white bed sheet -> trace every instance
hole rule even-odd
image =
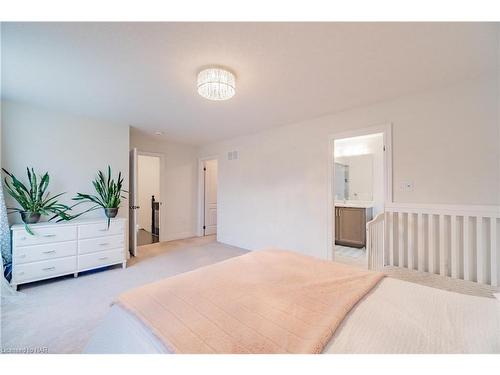
[[[389,278],[385,278],[362,300],[355,306],[336,331],[323,353],[500,353],[500,301],[493,299],[463,295]],[[87,345],[84,353],[167,353],[171,352],[137,318],[118,306],[114,305]]]

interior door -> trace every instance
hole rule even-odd
[[[204,235],[216,234],[217,230],[217,160],[206,160],[204,166],[204,203]]]
[[[138,212],[139,205],[138,207],[137,182],[137,170],[138,162],[137,149],[133,148],[130,152],[130,156],[129,175],[129,250],[132,256],[137,256],[137,234]]]

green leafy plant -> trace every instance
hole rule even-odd
[[[27,168],[28,186],[27,186],[4,168],[2,168],[3,172],[7,175],[4,180],[5,188],[8,194],[14,198],[22,208],[8,207],[9,213],[22,212],[44,215],[53,215],[49,220],[59,217],[58,221],[71,220],[72,216],[67,213],[72,208],[58,202],[57,198],[66,193],[61,193],[51,196],[47,189],[49,185],[50,178],[47,172],[38,179],[36,174],[33,168]],[[26,222],[25,227],[28,233],[34,235]]]
[[[85,211],[73,217],[75,217],[100,208],[108,209],[113,208],[119,208],[121,203],[121,198],[127,198],[121,194],[128,192],[123,189],[123,178],[120,171],[116,180],[112,178],[111,166],[108,166],[107,177],[102,171],[98,171],[97,178],[92,182],[97,194],[97,195],[82,193],[77,193],[77,196],[72,199],[80,203],[89,202],[95,204]],[[108,216],[108,227],[109,225],[109,218]]]

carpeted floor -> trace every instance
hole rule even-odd
[[[128,289],[224,260],[236,256],[244,254],[245,250],[215,242],[214,236],[154,244],[140,247],[139,256],[130,260],[126,269],[116,266],[105,271],[83,273],[77,279],[71,276],[19,286],[19,290],[24,294],[14,299],[2,300],[1,323],[1,348],[11,350],[36,349],[50,353],[77,353],[81,352],[95,328],[105,315],[115,297]]]
[[[20,286],[21,296],[14,299],[2,300],[1,323],[1,348],[10,350],[37,349],[51,353],[77,353],[81,352],[94,330],[105,315],[114,298],[124,291],[154,281],[244,254],[245,250],[215,242],[214,236],[160,243],[144,246],[139,249],[139,256],[130,260],[126,269],[117,266],[104,271],[82,273],[76,280],[71,276]],[[402,269],[386,269],[389,276],[434,287],[464,293],[491,297],[495,289],[485,286]],[[347,262],[355,260],[350,264],[364,266],[364,257],[351,257]]]
[[[154,235],[150,232],[147,231],[143,229],[140,229],[137,233],[137,242],[138,246],[142,246],[151,244],[159,242],[159,240],[158,236]]]

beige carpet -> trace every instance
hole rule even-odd
[[[141,246],[138,256],[130,261],[126,270],[118,266],[104,271],[84,273],[76,279],[71,276],[29,284],[19,288],[23,295],[13,300],[2,300],[1,323],[1,345],[3,349],[37,349],[51,353],[80,353],[96,327],[106,314],[113,299],[123,291],[154,281],[227,259],[236,256],[244,254],[245,250],[215,242],[214,236]],[[468,294],[491,296],[492,288],[445,278],[434,275],[423,275],[410,270],[387,270],[391,276],[405,280]]]
[[[1,345],[3,349],[37,349],[51,353],[78,353],[82,351],[92,333],[109,309],[111,303],[117,295],[131,288],[224,260],[228,258],[244,254],[245,250],[217,243],[213,236],[148,245],[139,248],[139,256],[132,259],[125,270],[118,266],[104,271],[84,273],[76,279],[71,276],[23,285],[18,288],[25,295],[14,300],[2,301],[1,322]]]

